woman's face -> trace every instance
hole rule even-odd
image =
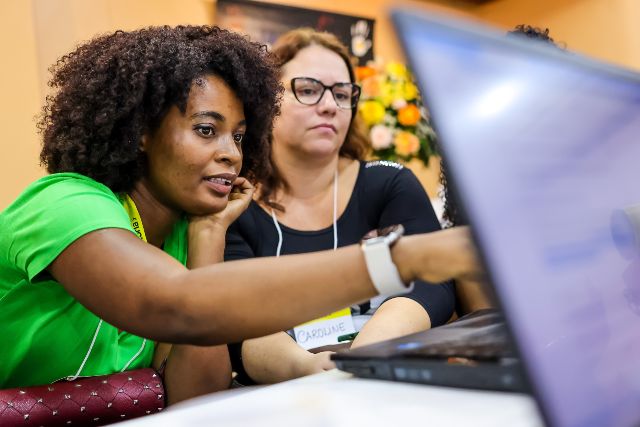
[[[352,109],[342,109],[338,107],[330,90],[325,90],[319,102],[314,105],[304,105],[297,100],[292,90],[291,83],[292,78],[312,78],[327,86],[331,86],[337,83],[350,83],[350,78],[348,68],[343,59],[333,51],[317,45],[312,45],[299,51],[296,56],[282,67],[282,74],[281,81],[286,90],[282,104],[281,115],[277,117],[274,123],[273,142],[277,149],[290,150],[301,156],[313,156],[313,158],[336,155],[345,140],[351,119]]]
[[[172,106],[154,133],[143,137],[143,149],[146,153],[148,161],[148,170],[145,179],[151,192],[160,202],[173,209],[195,215],[211,214],[223,210],[226,206],[233,183],[242,166],[242,151],[241,144],[246,128],[242,102],[222,79],[213,75],[207,75],[195,80],[192,85],[184,114],[176,106]]]

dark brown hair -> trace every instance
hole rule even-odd
[[[298,28],[290,31],[282,35],[273,45],[272,52],[281,74],[284,65],[295,58],[300,51],[310,46],[315,45],[328,49],[341,57],[347,66],[351,82],[355,84],[355,73],[351,57],[347,48],[335,35],[325,32],[319,32],[310,28]],[[364,160],[369,150],[369,142],[362,122],[355,107],[352,111],[352,119],[343,144],[338,155],[351,159]],[[270,155],[271,168],[271,175],[258,181],[259,187],[259,201],[267,205],[281,210],[285,208],[269,199],[277,188],[287,188],[287,184],[279,172]]]

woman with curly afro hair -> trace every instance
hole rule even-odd
[[[152,366],[153,360],[166,360],[165,383],[169,403],[230,385],[229,355],[225,344],[280,331],[377,294],[382,287],[370,277],[365,256],[357,245],[327,252],[288,257],[221,263],[227,226],[246,208],[254,192],[250,181],[267,175],[268,137],[278,111],[281,92],[276,66],[264,48],[240,36],[215,27],[149,28],[97,37],[60,59],[53,69],[54,95],[48,98],[40,124],[44,139],[41,160],[51,174],[33,183],[0,215],[0,355],[0,388],[47,384],[62,378],[99,375]],[[460,247],[470,245],[466,231],[403,238],[385,253],[393,255],[399,293],[414,278],[436,282],[475,270],[475,257],[453,258]],[[154,342],[174,343],[172,347]]]

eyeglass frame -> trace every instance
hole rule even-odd
[[[293,77],[290,81],[291,90],[295,98],[300,104],[308,106],[317,105],[322,99],[326,91],[329,90],[338,108],[345,110],[353,110],[357,107],[361,93],[361,87],[357,84],[350,82],[337,82],[330,86],[326,85],[322,82],[316,79],[309,77]],[[295,85],[295,81],[301,79],[310,80],[319,84],[323,89],[317,101],[313,103],[306,103],[301,101],[296,94]],[[343,85],[350,85],[358,92],[350,97],[352,101],[350,107],[341,107],[336,99],[336,95],[333,91],[334,88]]]

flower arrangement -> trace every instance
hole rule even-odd
[[[384,67],[371,63],[366,66],[357,67],[356,71],[357,79],[362,88],[359,111],[368,129],[374,155],[382,159],[395,161],[399,160],[407,161],[417,158],[428,167],[429,157],[437,153],[436,144],[436,136],[429,122],[428,114],[422,103],[418,89],[414,82],[411,74],[404,64],[396,62],[390,62]]]

